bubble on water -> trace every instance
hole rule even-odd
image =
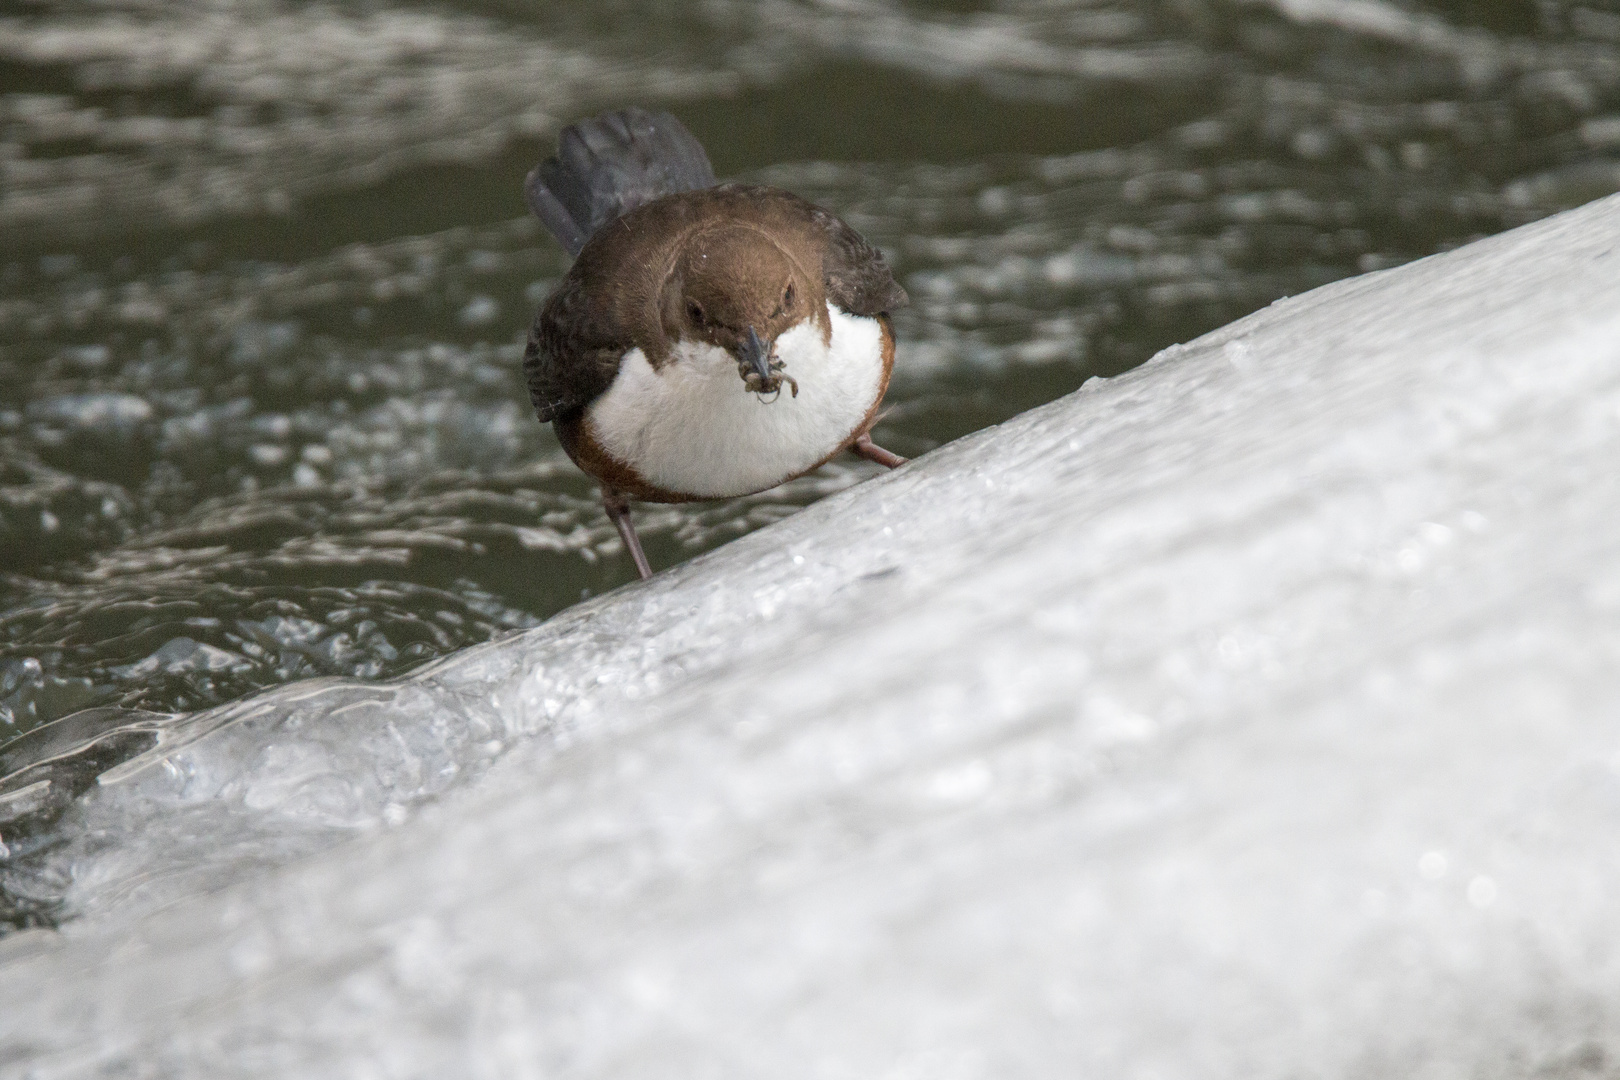
[[[484,295],[478,295],[469,300],[457,315],[458,321],[464,326],[475,328],[491,325],[501,314],[500,304],[491,297]]]
[[[28,415],[41,422],[73,430],[124,434],[152,419],[155,411],[146,400],[133,394],[110,392],[59,395],[33,404],[28,408]]]
[[[173,675],[206,672],[227,672],[238,671],[251,667],[251,662],[242,656],[182,636],[167,642],[150,655],[134,664],[110,669],[112,673],[130,679],[142,679],[158,673]]]
[[[267,323],[249,320],[240,324],[233,330],[228,358],[231,363],[244,366],[256,365],[279,359],[298,344],[302,335],[302,325],[294,321]]]

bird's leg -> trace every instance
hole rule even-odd
[[[633,559],[641,579],[645,580],[653,575],[631,520],[629,499],[620,492],[604,487],[602,493],[604,506],[608,515]]]
[[[869,433],[862,433],[855,441],[851,447],[852,451],[862,457],[891,469],[896,468],[906,463],[906,459],[876,445],[872,440]]]

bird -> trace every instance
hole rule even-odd
[[[541,305],[528,335],[522,369],[538,421],[551,424],[568,457],[600,485],[603,504],[643,580],[653,574],[631,519],[631,502],[675,503],[752,495],[801,476],[847,450],[893,470],[907,461],[874,443],[870,435],[893,371],[895,339],[889,315],[909,302],[881,252],[836,215],[783,188],[718,181],[700,141],[668,112],[628,107],[578,121],[560,130],[556,154],[541,162],[524,181],[528,206],[575,260]]]

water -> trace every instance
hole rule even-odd
[[[912,456],[1015,415],[1273,301],[1343,276],[1401,263],[1620,189],[1620,8],[1591,4],[1201,2],[1051,5],[728,3],[286,7],[278,4],[34,5],[0,19],[0,740],[89,707],[183,714],[319,675],[382,679],[540,621],[634,576],[588,485],[531,416],[518,372],[523,331],[566,260],[523,211],[520,180],[567,118],[632,101],[672,109],[706,142],[720,174],[788,186],[838,211],[887,251],[915,303],[896,320],[902,344],[879,442]],[[852,460],[758,497],[638,513],[656,567],[691,558],[875,474]],[[77,782],[130,751],[108,746]]]

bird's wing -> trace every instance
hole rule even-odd
[[[543,307],[530,330],[523,362],[524,374],[537,417],[542,423],[564,418],[584,407],[607,390],[616,376],[624,355],[631,347],[630,334],[612,322],[612,311],[594,311],[587,303],[579,277],[568,274]]]
[[[819,208],[812,208],[812,222],[825,233],[828,241],[823,267],[826,292],[829,300],[847,313],[862,316],[884,314],[909,304],[909,297],[893,276],[882,253],[866,241],[856,230],[834,215]]]

